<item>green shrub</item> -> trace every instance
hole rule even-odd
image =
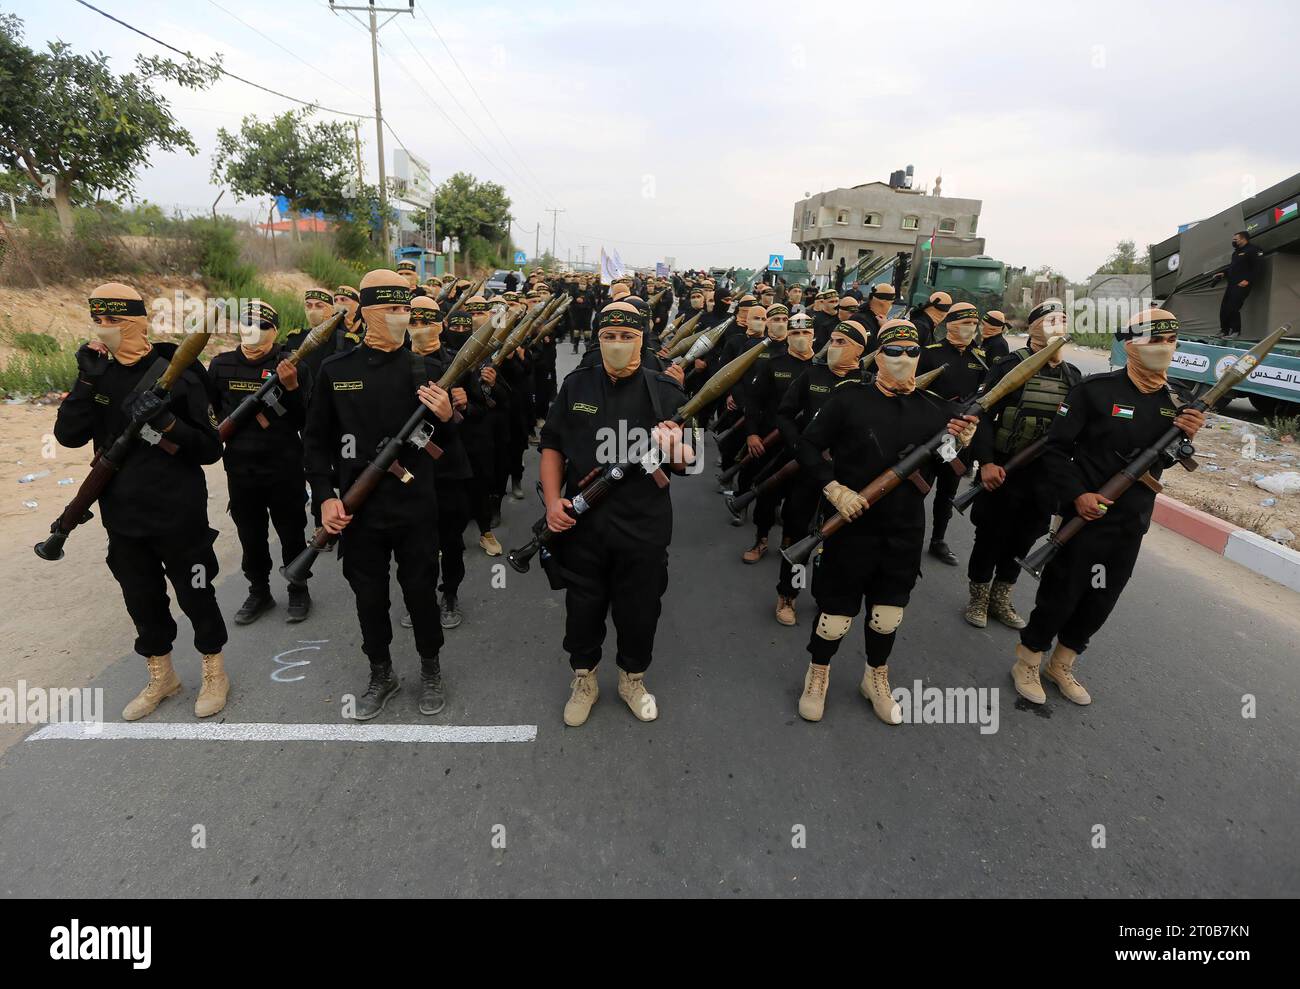
[[[71,352],[58,351],[51,353],[34,353],[21,352],[11,355],[0,370],[0,394],[30,396],[68,389],[74,381],[76,373],[75,355]]]
[[[13,346],[22,350],[41,355],[51,355],[61,350],[58,341],[50,335],[45,333],[23,332],[13,334],[12,341]]]

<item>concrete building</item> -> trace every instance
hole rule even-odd
[[[977,234],[982,200],[941,196],[941,180],[936,180],[932,194],[911,188],[912,167],[894,172],[888,181],[878,181],[819,193],[794,203],[791,239],[820,281],[833,274],[842,257],[849,271],[863,258],[912,250],[918,237],[935,232],[966,238]]]

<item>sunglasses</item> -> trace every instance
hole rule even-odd
[[[921,349],[918,345],[887,344],[880,348],[882,354],[886,356],[893,357],[905,356],[910,357],[919,357]]]

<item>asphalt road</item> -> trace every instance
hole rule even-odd
[[[656,724],[638,723],[616,697],[612,660],[602,672],[602,696],[585,728],[562,726],[569,674],[560,647],[563,604],[538,571],[493,584],[493,564],[475,548],[463,594],[467,623],[450,633],[443,657],[450,702],[437,719],[423,719],[415,709],[418,665],[408,632],[397,628],[396,663],[407,684],[375,726],[512,726],[530,741],[359,741],[339,715],[342,694],[363,690],[366,671],[350,596],[332,557],[318,567],[312,620],[290,627],[280,611],[233,633],[226,653],[235,687],[219,723],[248,736],[247,725],[304,725],[327,741],[284,741],[256,728],[258,740],[26,739],[0,758],[0,893],[11,896],[597,895],[1293,896],[1300,892],[1296,752],[1300,750],[1300,597],[1159,529],[1153,529],[1126,595],[1079,665],[1096,703],[1078,709],[1055,694],[1038,710],[1017,703],[1008,675],[1016,635],[1000,626],[976,632],[960,619],[966,587],[961,572],[928,564],[903,623],[892,666],[894,685],[995,688],[996,732],[971,724],[882,725],[856,691],[863,665],[859,621],[834,665],[826,721],[812,726],[796,716],[813,605],[804,595],[797,629],[773,622],[776,554],[749,568],[738,560],[752,532],[728,527],[709,465],[703,476],[674,481],[676,528],[668,593],[649,682],[662,711]],[[191,725],[199,661],[186,641],[176,652],[187,690],[140,725]],[[92,685],[104,688],[110,722],[142,682],[143,662],[123,654]],[[502,543],[518,546],[540,508],[507,500]],[[223,609],[232,614],[245,593],[238,575],[225,574],[218,588]],[[957,517],[950,539],[963,558],[971,545],[969,524]],[[1033,582],[1026,576],[1016,598],[1027,614]],[[1243,696],[1255,697],[1256,717],[1243,717]]]

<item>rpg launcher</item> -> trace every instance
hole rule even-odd
[[[1148,481],[1150,470],[1164,463],[1177,462],[1190,471],[1198,466],[1193,458],[1195,451],[1191,441],[1178,426],[1170,426],[1153,444],[1139,451],[1122,470],[1105,483],[1097,492],[1113,504],[1135,483],[1159,484],[1153,480]],[[1237,359],[1212,388],[1184,408],[1209,411],[1256,368],[1273,347],[1291,330],[1291,323],[1286,323],[1255,345],[1248,353]],[[1089,521],[1077,514],[1061,525],[1037,550],[1017,562],[1036,579],[1040,578],[1048,562],[1060,551],[1061,547],[1081,531]]]
[[[905,481],[912,479],[925,484],[919,473],[935,456],[946,462],[956,462],[957,454],[956,439],[945,428],[937,432],[930,440],[913,448],[894,466],[884,472],[859,493],[866,503],[867,510]],[[977,415],[993,407],[1007,395],[1021,388],[1065,344],[1065,337],[1054,340],[1041,350],[1024,360],[985,393],[967,403],[956,416]],[[804,564],[819,545],[851,520],[838,512],[819,526],[806,538],[782,550],[783,557],[792,564]]]
[[[652,448],[638,462],[607,465],[588,475],[566,511],[581,524],[581,517],[599,504],[627,478],[653,475],[662,485],[667,483],[662,471],[662,452]],[[709,379],[697,394],[680,407],[670,421],[681,425],[696,416],[730,390],[751,367],[768,345],[765,339],[752,349],[732,360]],[[549,552],[549,547],[560,534],[550,529],[545,514],[532,525],[533,538],[525,545],[507,553],[507,563],[520,574],[529,571],[532,558],[542,551]]]

